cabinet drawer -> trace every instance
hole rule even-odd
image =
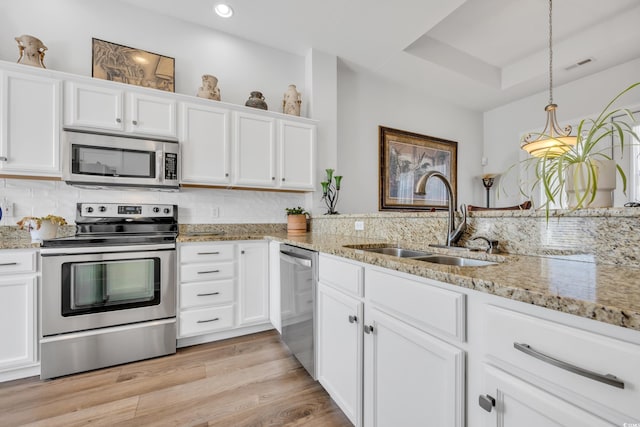
[[[640,369],[640,346],[536,317],[493,306],[487,304],[485,332],[486,353],[534,375],[538,378],[556,384],[629,416],[634,420],[640,420]],[[612,374],[624,383],[624,390],[571,371],[573,366],[602,375]],[[514,348],[514,343],[525,344],[537,355],[547,355],[564,365],[560,367]]]
[[[465,340],[465,295],[460,293],[446,290],[421,281],[417,281],[397,276],[380,271],[367,269],[366,276],[366,298],[384,311],[422,330],[437,333],[462,342]]]
[[[213,280],[232,278],[234,275],[234,262],[228,262],[226,263],[196,264],[188,264],[180,266],[180,282],[186,282]]]
[[[325,256],[321,254],[319,258],[319,277],[320,281],[338,288],[346,292],[356,296],[363,296],[363,267],[358,265],[347,262],[336,258]]]
[[[234,315],[233,304],[226,306],[182,311],[179,315],[179,336],[181,337],[202,334],[232,328],[234,325]]]
[[[234,259],[235,249],[235,245],[231,244],[189,244],[180,246],[180,263],[196,263],[224,261]]]
[[[36,250],[26,250],[24,251],[0,251],[0,275],[8,274],[36,272]]]
[[[226,280],[203,282],[184,283],[180,285],[180,307],[184,308],[215,305],[226,303],[233,303],[234,293],[234,280]]]

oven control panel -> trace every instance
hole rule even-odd
[[[164,204],[132,204],[98,203],[78,203],[78,213],[83,217],[119,218],[136,217],[173,217],[176,206]]]

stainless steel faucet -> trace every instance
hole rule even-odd
[[[487,253],[492,254],[498,252],[498,248],[499,242],[498,240],[490,239],[483,236],[478,236],[471,238],[470,241],[481,240],[482,240],[486,242],[488,246],[486,250]]]
[[[446,246],[453,246],[459,241],[466,228],[467,213],[465,204],[461,205],[461,209],[463,216],[463,220],[456,229],[455,224],[455,219],[454,212],[456,205],[456,200],[451,185],[446,177],[442,173],[435,171],[428,172],[419,179],[416,185],[414,193],[420,195],[424,195],[426,190],[426,185],[430,178],[439,178],[444,184],[448,194],[448,218],[446,242]]]

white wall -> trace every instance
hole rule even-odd
[[[305,58],[287,53],[222,33],[137,9],[116,1],[92,0],[24,0],[19,2],[0,1],[0,59],[15,62],[18,57],[18,49],[13,37],[25,34],[33,35],[41,39],[48,48],[44,61],[47,68],[87,76],[91,76],[91,41],[92,37],[143,49],[175,58],[176,92],[194,96],[201,83],[201,74],[212,74],[218,77],[223,101],[243,105],[252,89],[262,91],[271,110],[280,111],[283,94],[289,84],[294,83],[305,97]],[[79,190],[60,182],[35,181],[0,179],[0,200],[5,197],[15,205],[14,217],[2,219],[2,225],[10,225],[23,216],[54,214],[63,215],[68,221],[75,218],[75,202],[117,201],[177,203],[180,207],[180,221],[184,223],[245,223],[286,222],[284,208],[306,204],[304,194],[210,189],[190,189],[175,193],[164,193],[133,191],[99,191]],[[219,218],[211,215],[212,208],[219,208]]]
[[[482,113],[456,107],[443,100],[425,98],[420,92],[387,81],[370,73],[353,69],[339,61],[338,74],[338,173],[344,176],[337,209],[340,213],[365,213],[378,211],[378,125],[451,140],[458,142],[458,203],[483,205],[485,191],[479,178],[482,172],[481,159],[483,147]]]
[[[548,90],[489,111],[484,113],[484,154],[488,159],[488,164],[485,168],[485,173],[504,172],[528,155],[520,148],[522,135],[531,131],[541,131],[546,119],[544,108],[548,102]],[[640,80],[640,59],[629,62],[558,87],[554,87],[554,102],[558,104],[557,117],[561,126],[579,122],[581,118],[597,116],[613,97],[630,85]],[[501,186],[505,191],[500,194],[497,204],[503,207],[519,203],[525,198],[518,193],[519,168],[515,167],[505,178],[501,178]],[[623,96],[617,105],[621,107],[628,106],[636,106],[640,104],[640,88]],[[621,197],[616,197],[615,205],[622,205],[625,200]]]
[[[202,82],[202,74],[212,74],[218,77],[223,101],[244,105],[251,91],[258,90],[263,92],[270,110],[281,111],[283,95],[289,84],[295,84],[304,97],[305,88],[304,57],[291,54],[206,28],[132,7],[114,0],[24,0],[19,1],[1,1],[0,14],[2,21],[0,28],[0,59],[10,61],[18,60],[18,49],[13,37],[28,34],[39,37],[48,48],[44,61],[47,68],[91,77],[91,41],[92,37],[146,50],[175,58],[176,93],[195,95]]]

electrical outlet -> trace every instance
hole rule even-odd
[[[355,221],[355,230],[360,231],[364,230],[364,222],[362,221]]]
[[[217,207],[212,207],[210,210],[210,216],[213,218],[218,218],[219,216],[219,208]]]
[[[0,207],[2,210],[2,217],[6,217],[6,218],[15,216],[14,215],[14,208],[13,203],[8,201],[4,199],[1,204]]]

